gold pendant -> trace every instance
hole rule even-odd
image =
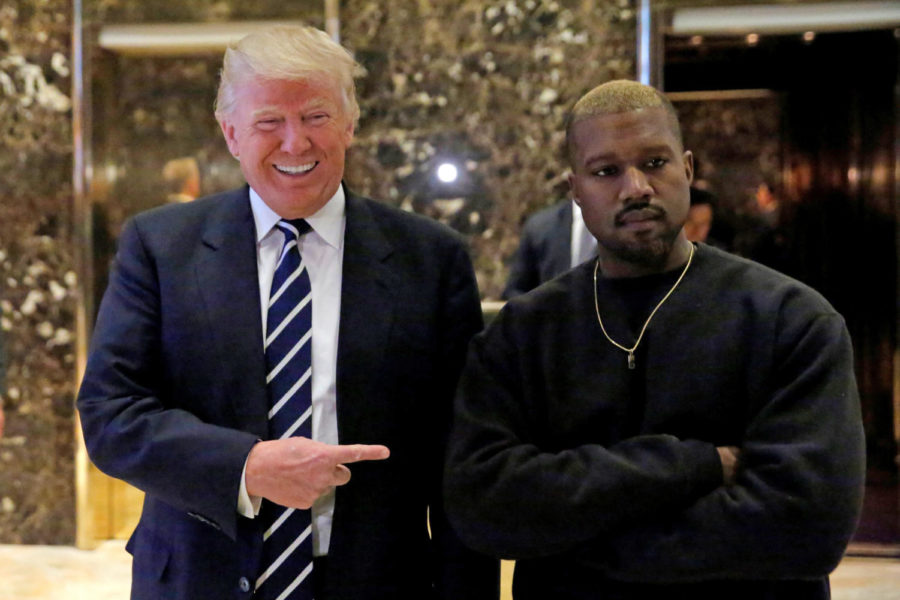
[[[628,367],[631,371],[635,369],[635,361],[634,354],[633,352],[629,352],[628,357]]]

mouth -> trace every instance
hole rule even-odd
[[[278,172],[287,175],[294,176],[303,175],[309,172],[317,166],[318,162],[317,161],[301,165],[283,165],[277,164],[273,165]]]
[[[629,207],[616,215],[615,224],[619,226],[623,226],[642,223],[659,220],[664,217],[664,210],[656,206],[646,204]]]

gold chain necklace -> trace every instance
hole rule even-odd
[[[694,245],[691,244],[690,254],[687,262],[682,272],[671,288],[655,307],[645,322],[634,345],[630,349],[612,339],[604,327],[600,314],[598,300],[597,276],[600,262],[600,257],[596,260],[593,277],[594,289],[594,301],[596,314],[599,324],[604,335],[609,342],[618,348],[628,353],[627,364],[629,369],[635,369],[635,362],[634,353],[641,342],[650,322],[658,310],[672,294],[681,282],[690,267],[694,253]]]

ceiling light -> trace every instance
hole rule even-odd
[[[458,169],[453,163],[441,163],[437,169],[437,176],[439,180],[445,183],[451,183],[457,180],[458,176]]]

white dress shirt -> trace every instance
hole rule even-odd
[[[312,230],[300,238],[299,249],[302,259],[308,270],[312,292],[312,438],[317,441],[332,444],[339,444],[336,410],[336,371],[345,224],[345,194],[340,186],[334,196],[317,212],[306,219]],[[264,340],[266,327],[268,299],[277,261],[284,243],[284,236],[276,226],[280,218],[251,187],[250,198],[256,229],[257,260]],[[316,557],[328,554],[335,497],[333,490],[313,503],[312,515],[313,552]],[[243,515],[252,518],[258,513],[261,499],[248,496],[243,476],[237,510]]]
[[[572,200],[572,217],[571,240],[570,267],[574,267],[597,255],[597,241],[585,225],[580,206]]]

